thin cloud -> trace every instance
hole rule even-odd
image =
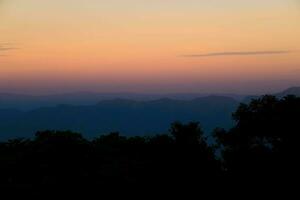
[[[204,54],[197,54],[183,55],[183,57],[210,57],[227,56],[249,56],[262,55],[266,55],[283,54],[288,54],[293,52],[295,51],[280,50],[278,51],[241,51],[223,52],[216,52]]]
[[[0,51],[5,51],[14,50],[18,48],[13,47],[13,45],[9,43],[0,43]]]
[[[9,51],[18,49],[19,48],[12,47],[10,43],[0,43],[0,53],[3,52],[8,52]],[[0,54],[0,58],[1,57],[7,56],[7,54]]]
[[[15,50],[17,48],[7,47],[1,47],[0,45],[0,51],[4,51]]]

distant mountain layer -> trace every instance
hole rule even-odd
[[[238,101],[230,97],[210,96],[189,100],[182,100],[162,99],[151,101],[139,101],[119,99],[102,101],[95,105],[79,106],[65,105],[61,105],[54,107],[48,107],[36,109],[31,111],[5,110],[0,110],[0,140],[15,137],[29,137],[37,131],[49,129],[54,130],[71,130],[81,132],[87,137],[94,137],[101,134],[119,130],[123,135],[147,135],[167,132],[171,123],[178,120],[183,122],[196,121],[200,121],[206,132],[210,132],[214,128],[218,126],[228,128],[232,126],[231,114],[239,105]]]
[[[226,96],[207,96],[199,94],[177,94],[155,95],[131,94],[108,94],[86,93],[74,93],[72,94],[46,96],[34,96],[7,94],[0,94],[0,140],[16,137],[31,137],[36,131],[49,129],[54,130],[69,130],[81,132],[87,137],[94,137],[100,134],[107,133],[113,131],[119,131],[123,134],[128,135],[146,135],[167,132],[171,123],[178,120],[183,122],[194,121],[200,121],[206,133],[210,132],[216,127],[230,128],[233,124],[231,116],[238,106],[240,102],[246,102],[260,96],[249,96],[243,99],[243,96],[229,94]],[[300,96],[300,87],[293,87],[274,95],[281,97],[291,94]]]
[[[168,98],[176,100],[191,100],[202,97],[209,96],[212,94],[189,93],[157,94],[146,94],[124,93],[102,93],[80,92],[75,93],[71,93],[39,96],[25,95],[5,93],[0,93],[0,109],[4,109],[11,108],[23,110],[29,110],[36,109],[42,107],[51,107],[56,106],[61,104],[76,105],[92,105],[104,100],[123,99],[127,99],[139,101],[151,101],[160,99],[164,98]],[[224,96],[233,98],[237,100],[242,100],[245,96],[233,94],[221,94],[218,96]]]
[[[274,94],[270,94],[273,95],[279,98],[286,97],[284,96],[291,95],[300,96],[300,87],[293,87],[289,88],[281,92],[276,93]],[[248,96],[242,101],[246,102],[250,102],[252,98],[253,99],[261,97],[258,95],[251,95],[253,96]]]
[[[276,97],[283,97],[289,95],[293,95],[300,96],[300,87],[292,87],[290,88],[274,95],[278,96]]]
[[[56,106],[61,104],[76,105],[93,105],[100,101],[106,100],[121,99],[127,99],[139,101],[151,101],[160,99],[164,98],[168,98],[176,100],[192,100],[197,98],[208,97],[206,96],[217,95],[215,94],[191,93],[181,93],[159,94],[146,94],[124,93],[103,93],[81,92],[71,93],[50,95],[38,96],[17,94],[5,93],[0,93],[0,109],[5,109],[10,108],[24,110],[26,111],[36,109],[42,107],[51,107]],[[248,101],[252,98],[256,98],[260,96],[257,95],[247,96],[248,95],[230,94],[216,94],[219,96],[229,97],[234,99],[238,101]],[[293,87],[284,91],[274,94],[279,97],[285,96],[289,94],[300,96],[300,87]]]

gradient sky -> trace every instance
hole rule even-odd
[[[256,93],[273,92],[291,86],[300,86],[300,0],[294,0],[42,0],[0,0],[0,92],[43,93],[51,93],[79,91],[163,93],[182,92],[217,92]]]

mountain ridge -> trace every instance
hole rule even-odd
[[[188,100],[178,99],[174,99],[166,97],[152,100],[139,100],[120,98],[100,100],[93,104],[89,105],[74,105],[66,103],[52,104],[34,109],[26,110],[11,108],[0,109],[0,140],[15,137],[31,137],[36,131],[49,129],[54,130],[70,130],[82,133],[88,137],[94,137],[100,134],[118,131],[126,135],[139,135],[165,133],[167,132],[170,124],[175,121],[189,122],[190,121],[199,121],[208,135],[215,127],[231,128],[234,123],[231,116],[242,101],[237,100],[231,97],[216,95],[195,98]],[[293,87],[276,94],[278,96],[300,91],[300,87]]]
[[[239,102],[231,98],[225,97],[211,97],[209,98],[202,98],[191,100],[184,100],[162,99],[154,101],[134,101],[129,100],[101,101],[94,105],[83,105],[79,106],[73,105],[58,105],[54,107],[44,107],[28,111],[13,112],[7,119],[6,117],[8,110],[5,112],[0,111],[0,118],[2,119],[0,123],[0,138],[15,137],[26,137],[30,136],[39,130],[69,130],[81,132],[89,137],[94,137],[98,134],[119,131],[126,135],[139,135],[165,133],[167,132],[170,124],[175,121],[189,122],[190,121],[197,121],[201,122],[205,131],[209,132],[216,126],[222,126],[228,129],[233,122],[230,117],[232,112],[238,107]]]

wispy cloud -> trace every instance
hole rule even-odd
[[[17,48],[7,47],[1,47],[0,45],[0,51],[7,51],[16,49]]]
[[[3,52],[5,52],[18,49],[19,48],[13,47],[12,47],[10,43],[0,43],[0,53]],[[0,55],[1,56],[5,56],[7,55],[1,54]]]
[[[276,51],[237,51],[219,52],[215,52],[203,54],[194,54],[182,55],[182,57],[209,57],[226,56],[247,56],[264,55],[282,54],[288,54],[293,52],[295,51],[282,50],[278,50]]]

